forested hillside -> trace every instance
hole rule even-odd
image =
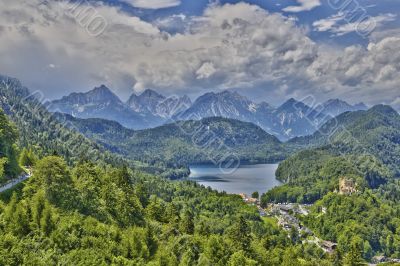
[[[36,97],[40,95],[30,94],[27,88],[24,88],[18,80],[1,76],[0,81],[0,106],[9,117],[15,125],[19,132],[18,144],[21,148],[29,146],[34,149],[36,154],[42,156],[56,154],[64,156],[69,164],[83,157],[89,158],[94,161],[105,160],[103,161],[118,163],[119,160],[117,156],[111,156],[105,149],[76,132],[69,129],[66,121],[59,121],[43,107],[41,102]]]
[[[289,143],[294,145],[298,145],[304,148],[311,147],[326,146],[332,153],[351,154],[358,154],[371,155],[377,158],[390,168],[395,176],[400,176],[400,116],[392,107],[383,105],[378,105],[366,111],[347,112],[329,121],[320,128],[316,133],[311,136],[292,139]]]
[[[270,191],[266,194],[265,201],[313,202],[320,199],[330,191],[339,190],[339,179],[344,176],[356,181],[359,190],[370,188],[374,189],[388,182],[388,180],[399,175],[400,155],[400,115],[389,106],[378,105],[367,111],[347,112],[329,121],[314,135],[308,137],[292,139],[289,143],[298,147],[316,147],[311,149],[300,151],[281,163],[277,171],[277,178],[288,184]]]
[[[20,147],[29,147],[37,156],[58,155],[63,156],[68,164],[72,164],[82,159],[87,159],[93,162],[103,163],[105,162],[114,165],[118,165],[125,164],[145,171],[150,173],[159,174],[172,178],[179,178],[187,175],[189,171],[185,168],[167,169],[164,164],[156,164],[150,165],[143,162],[134,161],[134,158],[124,158],[113,149],[110,149],[111,146],[105,143],[97,143],[83,136],[78,131],[68,119],[61,118],[47,111],[42,104],[45,99],[37,99],[40,94],[31,93],[16,79],[0,76],[0,105],[15,125],[19,132],[19,136],[16,141]],[[118,125],[117,130],[119,133],[125,131]],[[113,136],[115,132],[110,131],[110,136]],[[114,128],[117,123],[112,123]]]
[[[288,155],[291,149],[281,142],[275,137],[267,133],[257,126],[253,124],[236,120],[216,117],[206,118],[199,121],[181,121],[152,129],[135,131],[124,128],[115,122],[98,119],[78,119],[67,115],[57,114],[60,120],[68,120],[71,126],[91,139],[113,151],[118,152],[131,159],[140,161],[150,164],[165,163],[168,167],[185,166],[191,163],[204,163],[219,162],[225,155],[237,158],[242,162],[278,162]]]
[[[18,157],[17,159],[18,153],[16,143],[18,137],[18,133],[14,125],[10,123],[2,110],[0,108],[0,185],[9,179],[14,178],[19,174],[21,170],[18,164]]]
[[[310,146],[315,148],[301,151],[282,162],[277,171],[277,178],[285,182],[284,185],[270,190],[262,196],[262,203],[265,207],[270,202],[285,202],[314,203],[310,215],[298,217],[321,238],[338,243],[338,253],[350,253],[354,250],[361,250],[361,256],[366,260],[370,261],[373,256],[380,255],[395,258],[400,257],[400,237],[398,233],[400,229],[399,217],[400,213],[399,204],[400,185],[398,181],[400,157],[400,115],[389,106],[376,106],[367,111],[350,112],[341,115],[327,123],[313,136],[291,140],[291,144],[305,147]]]
[[[363,191],[366,189],[377,188],[381,185],[387,183],[392,177],[390,170],[374,157],[367,155],[345,155],[335,154],[328,150],[322,148],[320,149],[308,150],[302,151],[284,161],[280,164],[276,173],[278,179],[286,183],[266,193],[264,200],[267,202],[289,202],[312,203],[320,199],[329,192],[338,191],[340,178],[346,177],[355,181],[358,190]]]

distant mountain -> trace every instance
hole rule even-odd
[[[117,105],[117,107],[124,108],[123,103],[119,99],[110,89],[103,85],[99,86],[101,87],[97,87],[92,90],[85,93],[72,93],[68,96],[65,96],[60,100],[53,101],[53,106],[57,105],[67,111],[70,112],[74,111],[79,112],[86,112],[87,107],[91,107],[95,106],[98,109],[106,107],[113,105]]]
[[[175,117],[176,120],[199,119],[209,117],[224,117],[253,123],[261,127],[269,133],[274,135],[283,141],[293,137],[311,134],[320,126],[322,122],[326,121],[327,116],[324,114],[320,114],[304,104],[293,99],[289,100],[277,108],[275,108],[264,102],[257,104],[235,92],[227,91],[219,93],[208,93],[198,98],[189,109]]]
[[[331,117],[323,113],[318,112],[313,109],[305,104],[292,98],[287,101],[277,108],[272,114],[273,115],[272,120],[273,121],[272,128],[276,131],[281,132],[282,137],[287,139],[296,136],[302,136],[309,135],[313,133],[318,129],[321,124]]]
[[[192,103],[189,97],[185,95],[181,97],[166,97],[152,90],[148,89],[139,95],[133,94],[128,100],[126,104],[133,110],[139,113],[147,113],[164,118],[170,118],[177,113],[184,111],[191,106]]]
[[[252,123],[259,126],[267,132],[277,137],[283,142],[295,137],[306,136],[312,134],[325,122],[331,118],[349,111],[367,110],[364,104],[351,105],[338,99],[333,99],[326,102],[314,109],[302,102],[290,99],[278,107],[274,107],[265,102],[256,103],[241,95],[236,92],[227,90],[219,93],[210,92],[198,97],[193,104],[188,96],[176,97],[177,96],[167,97],[153,90],[148,89],[139,95],[133,94],[125,104],[104,85],[86,93],[73,93],[59,100],[53,101],[49,107],[49,111],[65,113],[80,118],[98,118],[117,121],[124,126],[133,129],[143,129],[155,127],[174,121],[198,120],[210,117],[223,117]]]
[[[207,117],[222,117],[236,119],[244,121],[252,120],[253,115],[256,111],[257,105],[252,102],[245,97],[240,95],[236,92],[224,91],[220,93],[209,92],[203,95],[198,98],[190,108],[178,116],[177,115],[178,120],[182,120],[199,119]]]
[[[363,110],[368,110],[369,108],[367,105],[362,102],[354,105],[353,104],[353,108],[354,108],[356,109],[352,111]]]
[[[121,101],[110,89],[103,85],[85,93],[73,93],[68,96],[63,97],[62,99],[51,102],[47,107],[49,111],[69,114],[75,117],[84,118],[99,118],[117,121],[118,122],[126,127],[134,129],[139,129],[157,126],[163,123],[163,119],[155,116],[149,113],[142,113],[134,111]]]
[[[188,96],[184,96],[179,98],[177,97],[171,97],[167,98],[163,101],[158,104],[155,114],[162,117],[167,118],[172,118],[173,116],[186,110],[193,104],[191,100]]]
[[[355,105],[351,105],[346,102],[339,99],[330,99],[322,104],[322,112],[329,115],[333,117],[335,117],[345,112],[351,111],[355,111],[366,110],[369,108],[363,103],[360,103]]]
[[[226,118],[214,117],[197,120],[181,121],[155,128],[137,131],[125,129],[111,121],[95,119],[80,119],[67,115],[60,115],[63,120],[69,121],[72,126],[91,139],[111,150],[119,153],[130,159],[141,161],[148,163],[164,162],[173,167],[195,163],[209,163],[214,161],[218,162],[225,157],[232,158],[237,158],[242,162],[276,162],[283,159],[289,154],[290,150],[274,136],[267,133],[259,127],[250,123]]]
[[[149,90],[145,90],[141,95],[132,94],[127,103],[131,109],[137,112],[152,112],[150,113],[156,112],[156,108],[159,103],[165,100],[165,97],[158,93],[152,90],[148,89]]]

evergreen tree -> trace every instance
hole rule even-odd
[[[8,159],[5,157],[1,158],[0,159],[0,183],[3,182],[4,182],[5,174],[5,169],[8,162]]]
[[[165,221],[172,225],[174,227],[178,227],[180,219],[179,212],[179,211],[175,204],[173,203],[169,203],[167,206],[165,213]]]
[[[17,195],[14,191],[10,200],[10,201],[6,207],[4,211],[4,219],[6,223],[10,223],[13,222],[13,216],[16,211],[18,202]]]
[[[184,212],[183,216],[181,220],[181,231],[187,234],[193,234],[195,229],[193,212],[187,208]]]
[[[361,239],[357,238],[358,239],[353,239],[350,245],[350,250],[344,259],[344,265],[347,266],[356,266],[365,265],[365,263],[362,258],[362,252],[360,244]]]
[[[40,187],[44,188],[45,193],[47,198],[51,203],[69,208],[74,207],[70,204],[77,203],[74,198],[72,186],[72,180],[69,173],[67,166],[65,162],[62,158],[55,156],[49,156],[44,158],[37,163],[32,181],[34,183]]]
[[[202,254],[200,254],[200,256],[198,260],[197,266],[207,266],[212,265],[211,261],[208,259],[206,255]]]
[[[49,236],[51,232],[52,232],[54,228],[54,224],[52,215],[51,206],[47,203],[46,203],[43,210],[42,215],[40,222],[40,227],[42,232],[47,236]]]
[[[245,251],[249,251],[252,238],[250,229],[244,216],[240,216],[236,223],[233,226],[230,231],[230,236],[234,243],[239,245],[239,248]]]
[[[32,199],[31,206],[32,224],[32,228],[35,229],[40,229],[41,227],[41,220],[43,211],[45,207],[45,196],[43,191],[41,190],[39,190],[34,196]]]
[[[23,149],[20,154],[19,160],[19,164],[22,166],[30,167],[34,166],[37,161],[37,158],[32,150],[33,149],[29,149],[23,148]]]
[[[394,244],[394,239],[392,235],[388,235],[386,238],[386,242],[385,244],[386,248],[385,253],[387,256],[391,256],[389,255],[393,254],[394,249],[393,242]]]
[[[150,200],[150,202],[146,208],[146,212],[147,216],[158,221],[163,221],[164,215],[164,211],[165,211],[160,200],[159,200],[157,196],[152,196]]]
[[[257,262],[251,259],[247,258],[244,251],[242,250],[233,254],[230,258],[228,264],[230,266],[242,266],[244,265],[249,266],[253,266],[257,265]]]
[[[205,251],[206,256],[210,259],[213,264],[218,265],[226,265],[230,255],[230,251],[225,242],[224,241],[223,237],[222,237],[218,235],[213,235],[208,239]]]
[[[298,243],[299,239],[299,234],[297,229],[293,226],[292,226],[290,230],[290,238],[293,244],[294,244]]]
[[[146,208],[147,204],[148,206],[149,198],[149,192],[146,186],[143,182],[138,182],[140,183],[135,184],[135,193],[139,199],[143,207]]]
[[[124,165],[120,168],[119,168],[115,176],[117,184],[123,188],[129,187],[129,185],[131,182],[131,177],[129,173],[128,169],[126,165]]]
[[[17,131],[14,125],[8,119],[1,108],[0,111],[0,157],[1,161],[0,162],[1,165],[0,169],[4,173],[0,177],[1,178],[5,176],[10,178],[15,177],[19,174],[20,169],[18,164],[17,155],[17,147],[15,146],[16,140],[17,142],[18,135]]]
[[[297,259],[297,257],[294,248],[289,248],[285,250],[285,252],[282,263],[281,262],[282,266],[291,266],[298,265],[299,263]]]
[[[253,192],[251,196],[252,198],[259,199],[259,193],[260,192],[256,191],[254,192]]]

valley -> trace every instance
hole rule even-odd
[[[90,223],[94,226],[107,227],[117,224],[124,235],[132,236],[131,230],[144,230],[152,242],[144,237],[141,247],[172,243],[165,239],[154,239],[153,229],[168,235],[171,229],[176,231],[167,239],[194,236],[202,238],[202,248],[207,249],[210,234],[226,246],[225,252],[237,250],[249,264],[259,252],[247,246],[250,242],[254,245],[260,241],[267,241],[271,248],[261,260],[264,265],[277,265],[291,260],[276,254],[283,249],[295,256],[310,261],[331,263],[337,258],[344,261],[355,255],[359,261],[372,261],[383,254],[386,259],[395,261],[398,253],[396,243],[400,240],[396,234],[400,185],[398,182],[400,115],[389,106],[378,105],[366,110],[345,112],[324,122],[318,130],[310,135],[296,137],[284,142],[254,123],[230,118],[212,117],[171,122],[154,128],[137,130],[125,127],[116,121],[99,118],[80,118],[64,113],[51,113],[15,79],[3,78],[4,85],[0,88],[3,126],[7,132],[16,132],[3,139],[3,150],[8,151],[4,166],[8,178],[3,177],[2,183],[18,177],[22,167],[33,167],[32,177],[0,194],[4,204],[4,217],[7,230],[16,234],[21,231],[8,222],[21,213],[35,212],[36,205],[24,205],[24,199],[46,203],[45,212],[37,223],[28,213],[22,220],[25,232],[33,234],[47,234],[46,239],[58,241],[55,237],[71,223]],[[278,215],[278,220],[263,218],[265,214],[274,216],[273,206],[288,206],[307,206],[307,215],[289,212]],[[150,260],[181,260],[186,253],[176,253],[170,258],[154,246],[149,255],[136,254],[135,258]],[[237,194],[251,194],[257,191],[260,197],[259,207],[245,203]],[[342,180],[353,184],[353,194],[338,193]],[[113,242],[112,246],[122,245],[119,241],[103,235],[98,237]],[[69,256],[73,249],[66,248],[56,256]],[[323,243],[335,243],[338,249],[328,250]],[[107,260],[115,255],[115,251],[108,251],[103,258]],[[232,232],[237,230],[247,231],[239,238]],[[312,251],[309,255],[300,251],[305,247]],[[225,264],[234,252],[218,263]],[[299,230],[301,224],[312,237]],[[39,241],[28,238],[19,243]],[[93,237],[89,231],[84,231],[88,238]],[[221,173],[221,169],[230,170],[228,174]],[[106,250],[104,246],[98,244],[97,249]],[[19,212],[9,212],[16,207]],[[12,259],[8,254],[3,258]]]

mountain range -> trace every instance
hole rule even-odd
[[[304,158],[317,153],[321,150],[330,156],[351,155],[371,156],[387,166],[395,176],[400,176],[399,164],[400,160],[400,116],[392,107],[384,105],[377,105],[365,111],[346,112],[325,122],[314,134],[307,136],[294,138],[286,142],[282,142],[276,137],[266,132],[260,127],[252,123],[228,118],[210,117],[193,120],[180,121],[151,129],[137,130],[128,129],[115,122],[102,119],[81,119],[57,112],[56,116],[59,121],[67,121],[73,128],[104,147],[125,157],[150,164],[165,163],[167,167],[179,167],[195,163],[209,163],[222,157],[228,153],[242,162],[259,163],[267,163],[276,162],[286,158],[297,151],[311,149],[311,152],[302,152]],[[372,184],[382,182],[371,173],[366,179]],[[312,149],[316,149],[315,153]]]
[[[176,97],[174,96],[170,97],[166,97],[152,90],[148,89],[139,95],[133,94],[131,96],[126,103],[130,108],[136,112],[141,113],[149,113],[156,116],[166,119],[170,118],[174,115],[185,110],[190,107],[192,103],[190,98],[185,95],[181,97]]]
[[[177,112],[182,111],[185,107],[191,104],[190,99],[186,96],[180,98],[174,97],[165,97],[152,90],[147,90],[138,96],[133,94],[126,103],[122,102],[110,89],[103,85],[85,93],[73,93],[58,100],[52,101],[47,107],[50,112],[59,112],[69,114],[75,117],[84,118],[99,118],[113,120],[128,128],[136,129],[151,128],[163,124],[169,118]]]
[[[181,97],[166,97],[153,90],[149,89],[138,95],[134,94],[126,102],[122,102],[110,89],[103,85],[85,93],[74,93],[52,102],[48,106],[49,111],[69,114],[78,118],[99,118],[116,121],[127,128],[136,129],[143,129],[155,127],[174,121],[189,120],[198,120],[209,117],[220,117],[229,118],[256,124],[269,133],[284,141],[294,137],[309,135],[313,133],[325,122],[331,118],[348,111],[355,111],[368,109],[364,104],[352,105],[338,99],[329,100],[316,108],[311,107],[302,102],[291,98],[277,108],[265,102],[256,103],[234,91],[210,92],[199,97],[192,103],[191,99],[185,95]]]

